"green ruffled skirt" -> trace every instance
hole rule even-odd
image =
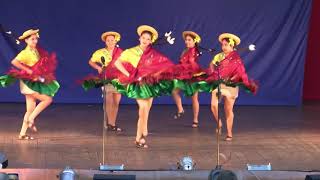
[[[39,82],[35,82],[27,80],[22,80],[25,85],[32,90],[39,93],[40,94],[44,94],[53,97],[58,91],[60,87],[59,83],[57,81],[53,81],[50,83],[46,84]],[[0,87],[7,87],[15,83],[18,79],[15,78],[9,75],[3,75],[5,76],[0,76]]]
[[[92,79],[88,80],[84,80],[81,85],[84,90],[87,91],[93,88],[99,88],[103,86],[105,84],[111,84],[111,80],[101,80]]]
[[[194,95],[197,92],[209,92],[211,87],[207,82],[203,81],[192,82],[183,80],[174,79],[172,82],[173,84],[172,90],[176,89],[180,89],[183,93],[184,95],[189,97]]]
[[[234,82],[222,80],[218,81],[210,82],[202,81],[192,82],[181,80],[174,79],[173,82],[173,89],[181,89],[184,94],[184,95],[189,97],[194,95],[194,93],[199,92],[206,92],[210,93],[217,88],[218,88],[219,84],[225,84],[226,86],[233,87],[239,87],[243,89],[248,93],[252,93],[251,91],[244,83],[240,82]]]
[[[133,83],[126,85],[121,84],[117,79],[111,81],[112,85],[116,88],[118,92],[130,98],[139,99],[144,99],[166,95],[171,95],[172,91],[173,85],[172,81],[168,81],[164,80],[159,82],[155,84],[145,84]]]
[[[116,89],[120,93],[130,98],[139,99],[144,99],[166,95],[171,96],[173,89],[180,89],[184,95],[188,97],[192,96],[197,92],[206,92],[210,93],[217,88],[220,83],[224,84],[227,86],[234,87],[238,86],[244,88],[247,92],[251,91],[242,83],[236,83],[228,81],[223,81],[225,80],[211,82],[209,83],[205,81],[199,81],[195,82],[173,79],[175,80],[163,80],[157,83],[153,84],[146,84],[134,83],[126,85],[122,84],[116,79],[112,80],[107,80],[103,81],[99,80],[87,80],[83,81],[82,86],[86,91],[92,88],[98,88],[106,84],[112,84]]]

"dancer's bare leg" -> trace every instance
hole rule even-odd
[[[144,127],[146,126],[148,114],[149,104],[150,99],[136,99],[137,102],[139,107],[139,117],[137,125],[137,129],[136,140],[137,142],[146,143],[141,141],[143,135]]]
[[[213,114],[214,118],[218,125],[218,101],[217,92],[215,91],[212,92],[211,105],[211,110]],[[220,121],[219,123],[220,127],[219,128],[223,127],[222,126],[222,122],[220,117]]]
[[[51,97],[47,95],[36,93],[32,94],[31,96],[34,98],[40,101],[40,103],[38,104],[30,115],[28,119],[29,123],[29,128],[31,123],[32,125],[34,122],[34,121],[39,114],[47,107],[52,103],[52,97]]]
[[[228,137],[233,137],[232,130],[233,126],[234,114],[233,109],[235,102],[236,99],[234,98],[225,98],[225,103],[224,105],[226,117],[227,134]]]
[[[112,97],[113,101],[111,117],[109,123],[110,125],[115,126],[116,124],[117,117],[119,108],[119,104],[121,99],[121,94],[119,93],[112,93]]]
[[[113,94],[109,92],[106,92],[106,97],[105,99],[106,103],[105,101],[106,113],[107,117],[106,118],[106,122],[105,122],[108,126],[108,124],[113,125],[114,125],[115,121],[115,119],[113,119],[113,111],[112,113],[114,104],[113,95]]]
[[[20,137],[24,136],[25,134],[26,136],[26,132],[28,128],[28,123],[29,117],[34,110],[36,106],[36,99],[31,96],[33,95],[25,95],[26,101],[26,113],[25,113],[23,122],[20,132]]]
[[[143,129],[143,136],[145,136],[145,138],[148,134],[148,124],[149,114],[152,106],[153,98],[149,98],[148,101],[148,107],[146,113],[146,117]]]
[[[177,107],[178,111],[178,113],[183,113],[184,111],[182,104],[182,102],[181,97],[179,93],[180,93],[180,89],[175,89],[174,91],[173,89],[172,95]]]
[[[197,92],[192,96],[192,100],[193,116],[193,127],[197,126],[198,123],[199,109],[198,93],[199,92]]]

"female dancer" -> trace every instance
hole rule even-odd
[[[221,94],[224,99],[224,106],[226,118],[227,132],[226,141],[231,141],[233,136],[232,131],[234,116],[233,109],[235,101],[238,96],[239,86],[244,87],[248,91],[255,93],[257,90],[257,86],[255,82],[248,79],[245,69],[244,65],[239,55],[235,50],[236,46],[240,44],[240,38],[233,34],[228,33],[224,33],[219,36],[219,41],[221,44],[222,52],[216,55],[212,61],[210,65],[209,76],[206,80],[208,83],[212,83],[213,87],[212,95],[211,108],[215,119],[219,126],[216,130],[221,133],[222,123],[220,118],[218,124],[218,105],[217,86],[222,79],[221,88]]]
[[[101,38],[105,43],[106,47],[95,51],[89,61],[89,65],[94,69],[97,70],[100,75],[100,79],[104,77],[101,76],[105,76],[105,78],[110,80],[117,77],[117,70],[114,65],[115,60],[119,57],[123,50],[116,46],[119,41],[121,37],[119,33],[111,31],[102,33]],[[118,132],[123,130],[116,125],[116,120],[120,102],[121,98],[121,94],[114,88],[112,84],[108,84],[104,86],[106,91],[106,105],[107,121],[105,124],[107,125],[107,129],[112,131],[116,131]]]
[[[172,93],[174,99],[176,103],[178,110],[174,117],[176,119],[180,118],[184,114],[184,110],[182,105],[181,98],[180,93],[179,95],[180,89],[184,91],[185,95],[191,96],[192,100],[193,116],[194,114],[192,127],[195,128],[199,127],[198,122],[199,108],[198,93],[197,89],[193,85],[194,81],[193,81],[195,77],[201,75],[202,71],[198,63],[199,56],[199,52],[197,47],[201,40],[200,36],[196,33],[192,31],[184,31],[182,35],[185,42],[186,48],[183,52],[180,58],[179,64],[178,64],[173,67],[173,71],[175,80],[175,88]]]
[[[39,30],[30,29],[24,32],[19,38],[20,40],[24,40],[27,45],[25,49],[20,52],[12,61],[12,65],[20,70],[15,69],[11,69],[8,73],[8,75],[0,77],[0,80],[3,87],[5,87],[14,82],[14,79],[20,79],[20,89],[21,93],[25,95],[26,101],[26,111],[23,122],[19,137],[19,139],[24,140],[30,140],[35,139],[31,136],[26,134],[28,127],[33,131],[37,133],[37,129],[35,125],[35,120],[40,113],[49,106],[52,102],[52,98],[59,89],[59,83],[55,79],[54,74],[56,67],[56,56],[53,54],[50,55],[46,52],[38,47],[37,46],[39,35]],[[37,100],[39,102],[37,105]]]
[[[119,77],[119,81],[113,81],[114,86],[121,92],[131,98],[135,98],[139,107],[139,117],[137,125],[137,132],[135,142],[137,148],[147,148],[146,137],[148,134],[148,118],[154,97],[160,96],[164,94],[170,95],[172,88],[169,88],[170,84],[160,80],[161,73],[173,66],[173,63],[166,57],[152,48],[152,44],[158,39],[158,33],[152,26],[143,25],[138,27],[137,32],[140,37],[139,39],[140,43],[138,46],[125,50],[115,63],[116,67],[126,76]]]

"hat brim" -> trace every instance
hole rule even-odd
[[[153,37],[152,38],[152,42],[153,42],[158,39],[158,33],[156,29],[150,26],[146,25],[142,25],[138,27],[137,30],[138,35],[141,36],[142,32],[147,31],[151,32]]]
[[[25,31],[19,38],[19,40],[23,40],[28,37],[34,34],[35,34],[39,33],[39,29],[34,30],[32,29]]]
[[[121,37],[121,35],[117,32],[111,31],[110,31],[103,33],[101,36],[101,40],[105,42],[106,41],[106,37],[109,36],[114,36],[117,42],[120,41]]]
[[[190,35],[198,39],[200,39],[199,43],[201,41],[201,37],[196,33],[192,31],[184,31],[182,34],[183,39],[185,39],[187,35]]]
[[[223,39],[228,38],[233,39],[235,41],[235,45],[239,45],[241,42],[240,38],[237,36],[233,34],[229,33],[224,33],[220,35],[219,38],[219,42],[222,42]]]

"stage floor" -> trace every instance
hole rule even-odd
[[[102,160],[102,115],[101,105],[69,104],[54,104],[41,114],[37,122],[39,133],[35,134],[36,140],[30,141],[22,141],[17,139],[21,124],[24,111],[24,104],[1,103],[0,108],[0,152],[7,154],[10,168],[32,168],[45,169],[49,168],[60,169],[68,165],[78,169],[97,169],[99,164]],[[229,159],[223,164],[226,169],[245,169],[247,163],[254,164],[266,164],[270,162],[274,170],[320,170],[320,103],[308,103],[301,107],[267,106],[239,106],[235,107],[234,137],[232,142],[221,141],[221,152]],[[134,144],[137,116],[137,105],[121,105],[117,123],[126,131],[118,134],[111,132],[107,132],[106,160],[107,164],[124,164],[127,170],[141,170],[145,169],[160,170],[166,170],[175,169],[177,161],[184,156],[191,156],[196,163],[196,169],[213,169],[216,165],[216,147],[215,126],[209,106],[202,106],[200,110],[200,127],[196,129],[191,128],[192,118],[192,111],[190,106],[185,106],[186,114],[183,119],[176,120],[172,119],[176,106],[154,105],[151,111],[149,124],[148,149],[137,149]],[[225,137],[225,127],[221,139]]]

